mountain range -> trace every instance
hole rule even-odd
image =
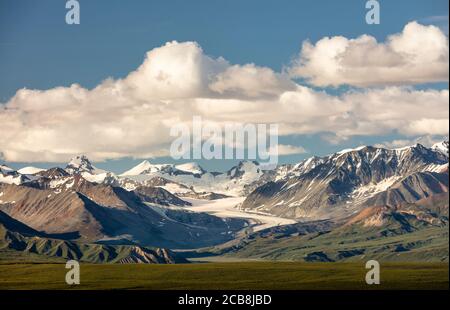
[[[244,202],[242,206],[243,210],[255,210],[272,213],[283,217],[320,219],[342,217],[357,212],[366,206],[381,205],[395,206],[404,202],[413,202],[419,199],[448,191],[448,158],[445,154],[419,145],[407,148],[392,150],[370,147],[364,147],[353,150],[347,150],[322,158],[313,157],[289,170],[286,176],[267,183],[253,191]]]
[[[368,146],[358,147],[322,157],[312,157],[296,164],[282,165],[273,170],[264,170],[257,161],[244,161],[225,172],[208,172],[196,163],[178,165],[168,164],[156,165],[146,161],[119,175],[95,167],[86,156],[76,156],[63,168],[41,169],[29,166],[16,171],[5,165],[0,165],[0,256],[6,251],[15,251],[62,258],[72,257],[91,262],[148,263],[171,263],[185,261],[169,249],[194,249],[239,257],[316,261],[331,261],[353,259],[369,254],[392,260],[411,257],[420,260],[448,260],[448,140],[428,148],[419,144],[399,149],[390,149]],[[240,216],[224,216],[216,212],[196,211],[196,205],[215,204],[238,197],[243,199],[232,211]],[[294,224],[274,224],[265,229],[255,229],[260,219],[269,218],[290,219]],[[438,255],[432,257],[424,254],[431,244]],[[410,240],[409,244],[403,244],[401,239]]]

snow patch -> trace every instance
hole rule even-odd
[[[38,168],[30,166],[19,169],[18,172],[21,174],[27,174],[31,175],[36,174],[40,172],[45,171],[45,169]]]

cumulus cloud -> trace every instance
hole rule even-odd
[[[310,83],[316,86],[329,86],[350,85],[360,87],[384,85],[415,84],[448,81],[449,73],[449,56],[448,37],[437,27],[432,25],[424,26],[414,21],[406,25],[401,33],[389,36],[385,42],[378,42],[373,36],[363,35],[355,39],[350,39],[340,36],[323,38],[314,45],[308,41],[304,42],[299,56],[289,71],[292,76],[306,79]]]
[[[371,89],[358,92],[353,92],[345,94],[343,98],[346,102],[350,102],[352,107],[348,112],[348,117],[356,122],[354,127],[350,126],[339,132],[344,136],[360,134],[367,135],[385,133],[394,130],[399,133],[411,136],[431,134],[432,135],[446,135],[448,131],[449,113],[448,105],[449,95],[448,90],[415,90],[410,88],[396,87],[390,87],[382,89]]]
[[[222,58],[216,58],[206,55],[198,44],[191,42],[172,42],[148,52],[142,65],[122,79],[108,79],[93,89],[86,89],[77,84],[46,90],[21,89],[8,102],[0,105],[0,152],[6,161],[33,161],[61,162],[76,154],[85,154],[97,161],[108,159],[128,157],[142,158],[167,156],[174,137],[169,136],[172,125],[183,123],[192,126],[193,116],[200,116],[204,121],[223,126],[229,122],[246,123],[278,123],[280,135],[320,134],[337,137],[342,140],[355,135],[380,135],[395,132],[408,136],[425,135],[448,135],[449,95],[448,90],[418,90],[408,87],[389,87],[378,89],[353,90],[336,96],[301,85],[289,80],[285,74],[252,64],[232,65]],[[280,155],[304,154],[304,149],[298,146],[280,145]],[[391,62],[399,61],[392,57]]]
[[[255,98],[265,96],[278,96],[282,90],[295,90],[295,84],[287,77],[276,73],[272,70],[268,68],[257,67],[253,64],[248,64],[243,66],[235,65],[228,68],[217,76],[213,82],[209,85],[210,89],[224,95],[241,97],[243,95],[251,98]]]
[[[212,95],[208,87],[213,78],[228,68],[229,64],[222,58],[214,59],[204,54],[200,46],[194,42],[169,42],[163,46],[152,50],[147,53],[144,63],[135,71],[131,73],[123,80],[119,84],[127,89],[128,93],[132,93],[137,100],[160,99],[192,98]]]

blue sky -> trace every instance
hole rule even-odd
[[[193,1],[179,0],[159,1],[81,0],[81,25],[71,26],[65,24],[65,0],[0,0],[0,102],[5,103],[21,88],[39,89],[43,90],[75,83],[90,89],[102,82],[107,77],[122,78],[142,64],[146,52],[172,40],[198,42],[206,54],[215,57],[223,56],[232,64],[253,63],[271,68],[279,73],[299,52],[301,44],[305,39],[315,42],[326,36],[342,36],[354,38],[367,33],[382,41],[390,34],[401,32],[406,23],[414,20],[427,24],[436,24],[448,33],[448,0],[412,0],[381,1],[381,25],[369,25],[365,23],[365,0],[334,1],[330,0],[293,1],[285,0],[270,1],[258,0],[199,0]],[[389,136],[356,136],[337,145],[320,140],[314,135],[307,135],[285,138],[287,142],[304,146],[310,153],[281,158],[283,162],[300,160],[313,154],[324,155],[340,149],[361,144],[374,144],[403,137],[393,134]],[[100,162],[98,166],[120,172],[141,160],[128,159]],[[448,89],[448,83],[432,83],[424,85],[416,85],[416,89]],[[201,162],[210,169],[223,170],[232,163]],[[324,88],[330,94],[338,94],[347,88]],[[12,163],[17,168],[28,163]],[[158,158],[156,162],[168,161],[168,158]]]

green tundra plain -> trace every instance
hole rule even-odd
[[[84,290],[97,289],[101,290],[118,289],[152,290],[156,289],[169,290],[221,290],[225,289],[248,290],[300,290],[321,289],[325,290],[348,289],[362,290],[383,289],[398,289],[415,290],[419,289],[434,290],[447,290],[449,286],[449,274],[448,263],[389,263],[381,264],[381,284],[368,286],[365,282],[365,275],[367,271],[362,263],[315,263],[293,262],[234,262],[182,264],[177,265],[113,264],[81,264],[81,285],[70,286],[65,283],[65,275],[67,271],[64,263],[10,263],[3,261],[0,265],[0,289],[17,289],[21,290],[36,289],[79,289]]]

